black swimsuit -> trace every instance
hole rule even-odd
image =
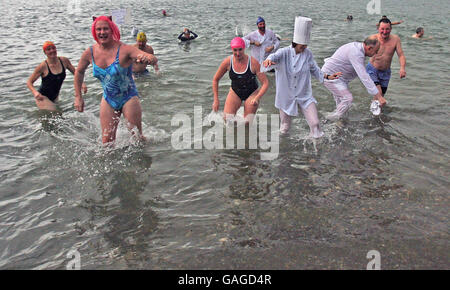
[[[256,74],[251,72],[251,58],[249,55],[249,60],[246,71],[242,73],[236,73],[233,68],[233,56],[231,56],[231,67],[229,72],[229,76],[232,81],[231,86],[233,90],[238,96],[244,102],[254,91],[258,89],[258,84],[256,80]]]
[[[41,94],[45,96],[53,102],[56,100],[59,94],[60,89],[65,78],[66,77],[65,68],[60,58],[58,58],[61,64],[62,68],[62,72],[58,74],[53,74],[50,69],[48,64],[47,61],[45,61],[47,65],[48,71],[48,75],[42,78],[42,82],[40,87],[38,90]]]

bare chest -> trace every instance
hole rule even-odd
[[[378,52],[375,56],[377,58],[392,58],[393,54],[395,53],[396,47],[396,42],[394,41],[389,41],[385,43],[382,43]]]

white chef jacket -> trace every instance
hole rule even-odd
[[[361,81],[366,88],[369,94],[374,95],[378,94],[378,89],[367,72],[364,63],[365,59],[365,55],[363,43],[359,42],[351,42],[340,47],[331,57],[324,60],[324,64],[322,68],[322,71],[328,74],[332,74],[338,72],[342,72],[343,74],[339,79],[347,84],[352,80],[358,76]]]
[[[250,41],[256,41],[261,43],[261,46],[251,45],[251,56],[258,60],[260,64],[265,60],[270,53],[274,53],[279,47],[280,43],[274,32],[270,29],[266,29],[264,35],[261,35],[258,30],[254,31],[243,37],[246,45],[246,48],[250,47]],[[269,53],[265,52],[266,48],[273,45],[274,49]]]
[[[264,70],[269,70],[274,67],[276,76],[276,92],[275,107],[282,110],[287,114],[291,116],[298,116],[298,105],[301,105],[304,109],[312,102],[318,103],[312,95],[311,74],[323,84],[324,74],[318,66],[311,51],[307,48],[301,53],[297,54],[292,46],[280,49],[274,53],[269,55],[268,59],[276,63],[273,67],[264,68]]]

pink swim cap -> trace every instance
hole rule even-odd
[[[96,23],[99,21],[107,21],[110,28],[112,32],[112,36],[114,40],[119,41],[120,39],[120,33],[119,29],[116,24],[112,21],[111,17],[105,16],[102,16],[98,17],[93,17],[93,23],[91,29],[92,34],[97,43],[98,41],[98,40],[95,29]]]
[[[231,40],[231,44],[230,45],[232,49],[237,48],[241,48],[245,49],[245,44],[244,40],[240,37],[236,37]]]

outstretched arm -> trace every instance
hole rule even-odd
[[[76,69],[75,68],[71,63],[69,59],[65,57],[61,57],[62,60],[66,68],[73,74],[75,74]],[[85,95],[87,92],[87,87],[84,81],[82,84],[82,90]]]
[[[84,76],[86,68],[88,67],[91,61],[91,54],[90,47],[83,52],[77,67],[74,74],[74,81],[75,95],[74,106],[77,111],[82,112],[84,111],[84,102],[81,91],[82,89],[82,85],[84,80]]]
[[[154,55],[154,51],[152,47],[148,45],[147,47],[146,45],[145,52],[146,52],[150,54]],[[159,73],[159,68],[158,63],[154,63],[156,64],[153,64],[154,69],[156,73]]]
[[[251,62],[252,67],[252,71],[256,72],[257,77],[259,81],[262,85],[257,94],[255,95],[251,101],[252,106],[253,105],[258,105],[261,98],[266,92],[268,88],[269,84],[267,77],[265,73],[260,71],[260,65],[258,61],[252,57]]]
[[[324,81],[325,74],[321,71],[320,67],[319,67],[314,59],[312,52],[309,60],[310,74],[314,76],[320,83],[323,83]]]
[[[404,22],[402,19],[401,21],[391,22],[391,25],[396,25],[400,24]]]
[[[126,45],[127,55],[133,61],[139,62],[147,64],[153,65],[157,64],[157,58],[152,54],[150,54],[141,50],[136,47],[130,45]]]
[[[220,104],[218,90],[218,85],[220,80],[227,71],[230,64],[230,57],[227,57],[220,65],[217,71],[214,76],[212,86],[213,91],[214,99],[212,107],[213,111],[217,112]]]

